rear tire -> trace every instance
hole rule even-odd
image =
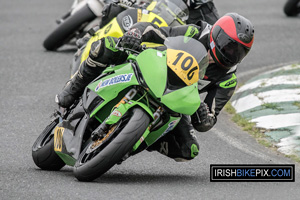
[[[81,32],[84,27],[82,25],[87,22],[90,22],[96,18],[96,16],[90,9],[87,5],[85,5],[73,15],[70,16],[55,29],[45,40],[43,44],[46,50],[53,51],[60,47],[71,40],[75,35],[76,31],[77,31]]]
[[[285,3],[284,8],[284,13],[288,16],[297,16],[299,14],[300,10],[300,6],[299,2],[300,2],[299,0],[289,0]]]
[[[139,140],[149,125],[150,119],[147,113],[141,108],[138,107],[128,111],[129,116],[124,115],[116,125],[111,127],[112,131],[108,137],[91,152],[91,145],[97,142],[92,141],[81,153],[74,167],[74,173],[76,178],[80,181],[91,181],[97,178],[106,172],[117,163],[132,149],[134,144]]]
[[[40,168],[44,170],[48,170],[57,171],[61,169],[61,168],[65,166],[65,164],[57,154],[55,153],[54,148],[54,135],[52,131],[56,126],[58,124],[58,120],[55,120],[47,126],[41,134],[37,139],[32,147],[32,155],[34,163]]]

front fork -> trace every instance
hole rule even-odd
[[[141,137],[136,143],[133,147],[132,151],[135,152],[140,146],[148,136],[151,131],[157,129],[158,129],[165,125],[165,122],[163,122],[162,118],[165,112],[163,108],[155,103],[156,102],[151,102],[158,108],[153,112],[151,111],[148,106],[138,101],[134,101],[133,99],[136,95],[138,93],[137,89],[133,88],[127,93],[113,109],[113,110],[109,116],[93,131],[91,136],[93,141],[95,141],[104,138],[109,132],[111,128],[115,124],[116,124],[129,109],[135,106],[139,106],[143,108],[152,118],[152,122],[151,122],[146,130]],[[155,140],[161,135],[156,135],[154,139]],[[144,149],[148,147],[146,146],[141,148]]]
[[[120,100],[121,101],[117,104],[116,104],[111,113],[92,133],[92,140],[96,140],[105,136],[107,133],[109,129],[110,125],[116,124],[129,109],[137,105],[143,108],[149,115],[153,117],[154,116],[150,109],[144,104],[140,102],[132,100],[136,95],[137,93],[137,89],[133,88]]]

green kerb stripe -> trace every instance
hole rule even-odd
[[[300,106],[299,108],[296,104],[295,106],[295,101],[290,101],[290,102],[270,103],[264,104],[240,113],[239,114],[243,117],[250,120],[255,118],[264,116],[273,115],[284,114],[299,113],[300,111]]]
[[[260,93],[275,90],[293,89],[297,89],[300,88],[300,85],[288,84],[282,84],[280,85],[275,85],[264,87],[256,87],[258,88],[251,89],[238,93],[231,98],[231,101],[233,101],[246,96],[252,94]]]
[[[277,76],[294,75],[299,74],[300,76],[300,66],[297,66],[297,67],[289,69],[290,70],[284,70],[284,69],[270,73],[260,75],[256,76],[248,81],[247,82],[246,84],[249,84],[250,83],[261,79],[270,78]]]
[[[268,136],[269,136],[271,141],[278,142],[280,141],[280,139],[288,137],[294,135],[296,133],[296,129],[298,129],[298,126],[288,126],[290,127],[278,128],[279,129],[269,131],[264,134]],[[300,143],[299,139],[298,141],[297,139],[298,143]]]

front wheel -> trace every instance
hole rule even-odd
[[[90,22],[96,18],[96,16],[90,9],[87,5],[83,7],[73,15],[70,16],[53,31],[45,40],[43,44],[43,45],[47,50],[52,51],[53,51],[60,47],[71,40],[76,34],[77,31],[82,31],[80,30],[84,28],[83,26],[85,23]]]
[[[74,167],[74,173],[76,178],[80,181],[91,181],[97,178],[106,172],[117,163],[132,149],[134,144],[139,140],[149,125],[150,119],[147,113],[141,108],[138,107],[131,110],[121,118],[117,124],[111,125],[107,134],[104,138],[95,141],[91,141],[87,146],[81,153]]]
[[[63,166],[64,168],[65,164],[57,154],[55,153],[54,148],[54,135],[52,130],[55,128],[58,123],[58,119],[49,124],[44,130],[34,143],[32,147],[32,157],[35,164],[40,168],[44,170],[51,170],[55,171],[60,170]]]

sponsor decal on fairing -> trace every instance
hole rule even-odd
[[[101,80],[97,86],[96,86],[95,90],[96,92],[101,88],[102,88],[113,85],[121,83],[130,82],[132,77],[133,73],[129,73],[131,74],[123,74],[107,79],[103,81]]]
[[[122,115],[122,113],[120,111],[116,110],[112,112],[112,115],[119,117],[123,116]]]

